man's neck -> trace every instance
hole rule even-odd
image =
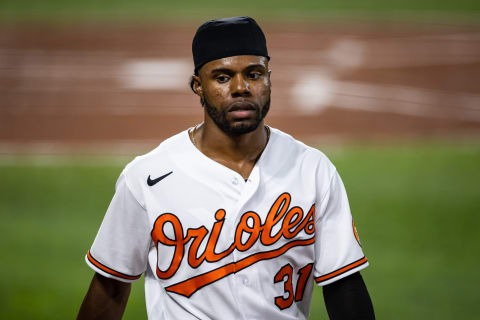
[[[266,146],[268,138],[268,132],[262,121],[256,129],[252,132],[240,135],[229,135],[224,132],[212,121],[206,120],[203,124],[195,128],[194,132],[192,132],[192,140],[197,148],[208,157],[217,162],[241,174],[244,178],[248,177],[256,162]]]

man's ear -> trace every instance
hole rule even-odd
[[[203,90],[201,84],[200,77],[197,75],[193,75],[192,77],[192,81],[191,85],[192,89],[199,97],[203,99]]]

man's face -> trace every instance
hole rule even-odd
[[[224,58],[212,61],[204,65],[199,71],[199,75],[196,79],[195,90],[199,95],[208,115],[223,132],[232,135],[241,135],[255,130],[267,114],[270,104],[270,73],[268,69],[268,60],[263,56],[244,55]]]

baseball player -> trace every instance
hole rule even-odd
[[[372,303],[359,271],[368,265],[357,236],[344,187],[336,169],[323,153],[296,140],[287,134],[265,125],[264,120],[270,105],[270,82],[269,57],[264,34],[255,21],[247,16],[208,21],[198,28],[193,41],[192,49],[195,68],[191,83],[192,90],[199,96],[204,110],[204,121],[164,141],[154,150],[135,159],[125,167],[116,184],[116,191],[92,246],[86,256],[86,262],[96,272],[79,313],[78,319],[121,319],[129,295],[130,284],[144,274],[148,319],[308,319],[314,283],[323,287],[327,310],[331,319],[374,319]]]

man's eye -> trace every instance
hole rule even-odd
[[[229,77],[227,76],[221,75],[223,76],[220,76],[216,77],[216,80],[220,83],[224,83],[228,81],[229,79]]]
[[[256,80],[260,78],[261,74],[258,72],[253,72],[249,73],[248,77],[253,80]]]

